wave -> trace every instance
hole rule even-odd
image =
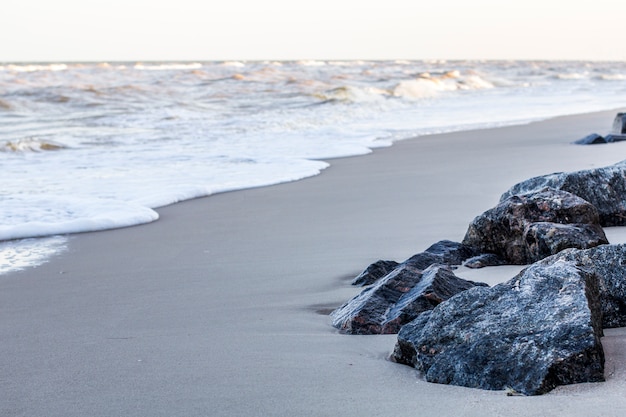
[[[0,100],[0,109],[3,110],[13,110],[13,106],[7,102],[1,99]]]
[[[204,66],[200,63],[178,64],[179,63],[169,64],[147,64],[138,63],[133,66],[134,69],[139,70],[155,71],[168,70],[192,70],[201,68]]]
[[[68,148],[64,145],[56,142],[43,140],[34,138],[26,138],[14,141],[7,141],[3,143],[0,143],[0,152],[31,152],[54,151],[62,150]]]
[[[392,92],[393,96],[412,99],[428,98],[437,97],[440,93],[461,90],[474,90],[495,88],[495,85],[489,81],[476,74],[462,75],[458,69],[434,76],[429,73],[423,73],[416,79],[402,81],[396,85]]]
[[[322,93],[315,93],[314,96],[324,101],[333,101],[357,103],[377,101],[382,100],[385,96],[389,96],[391,94],[388,90],[372,87],[365,87],[344,86],[338,87]]]
[[[16,64],[10,64],[8,65],[0,66],[0,71],[21,72],[49,71],[63,71],[68,69],[68,64],[22,64],[24,65]]]
[[[102,198],[83,198],[67,196],[41,194],[43,195],[17,196],[3,200],[3,209],[10,213],[15,213],[14,224],[0,224],[0,241],[94,231],[113,229],[147,223],[157,220],[159,216],[155,211],[147,207],[134,203]]]

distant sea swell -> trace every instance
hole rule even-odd
[[[373,148],[390,145],[393,141],[431,133],[522,123],[551,117],[620,107],[626,90],[626,63],[558,62],[401,61],[345,62],[302,61],[298,62],[254,62],[22,64],[0,64],[0,164],[5,180],[0,190],[0,273],[36,263],[64,247],[59,238],[24,241],[20,239],[123,227],[157,220],[154,208],[187,199],[226,191],[293,181],[317,174],[327,166],[323,159],[369,153]]]

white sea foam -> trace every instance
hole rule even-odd
[[[16,241],[0,242],[0,275],[19,270],[40,265],[46,262],[53,256],[65,252],[68,238],[60,236],[36,239],[25,239]]]
[[[137,70],[161,71],[166,70],[189,70],[202,68],[202,63],[177,64],[148,64],[136,63],[133,68]]]
[[[0,240],[100,230],[154,221],[158,216],[154,208],[192,198],[227,191],[293,181],[316,175],[328,165],[322,159],[363,154],[397,140],[425,134],[526,122],[554,116],[620,107],[626,86],[626,63],[480,62],[355,62],[313,61],[269,63],[235,61],[218,63],[78,64],[5,65],[0,68],[0,163],[4,179],[0,194]],[[36,239],[25,242],[14,240],[3,242],[4,249],[23,244],[5,263],[23,264],[18,259],[29,244],[39,247],[31,253],[45,253],[46,241]],[[64,245],[58,240],[49,240],[51,253]]]

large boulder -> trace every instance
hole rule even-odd
[[[430,265],[424,270],[412,263],[407,261],[399,266],[371,287],[367,288],[355,297],[336,310],[331,314],[332,324],[342,332],[350,334],[388,334],[397,333],[401,326],[416,318],[421,313],[434,308],[443,301],[458,293],[478,285],[482,285],[456,277],[447,265]]]
[[[585,250],[568,249],[541,261],[539,265],[549,265],[561,261],[569,262],[595,276],[599,281],[599,285],[602,313],[602,328],[626,327],[626,244],[619,245],[604,245]]]
[[[509,281],[491,288],[477,287],[461,293],[438,305],[434,310],[425,312],[400,330],[393,357],[395,361],[413,366],[425,374],[426,381],[493,390],[510,389],[525,395],[544,394],[559,385],[587,382],[603,381],[604,355],[600,339],[602,335],[602,314],[596,275],[578,267],[574,263],[559,259],[552,262],[533,264]]]
[[[555,173],[532,178],[517,184],[512,187],[502,195],[500,201],[503,202],[515,195],[535,193],[547,187],[568,192],[577,196],[591,203],[598,211],[600,218],[600,225],[605,226],[626,226],[626,160],[610,166],[567,173]]]
[[[513,264],[526,264],[531,263],[569,247],[586,248],[608,243],[605,234],[599,224],[599,216],[595,207],[587,201],[568,192],[549,188],[544,188],[527,193],[510,195],[495,207],[476,217],[469,226],[462,243],[475,249],[479,252],[493,254],[504,261]]]

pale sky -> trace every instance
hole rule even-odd
[[[0,62],[37,61],[128,61],[225,60],[366,59],[553,59],[626,60],[625,24],[626,16],[626,0],[427,0],[86,0],[3,0],[0,17]]]

